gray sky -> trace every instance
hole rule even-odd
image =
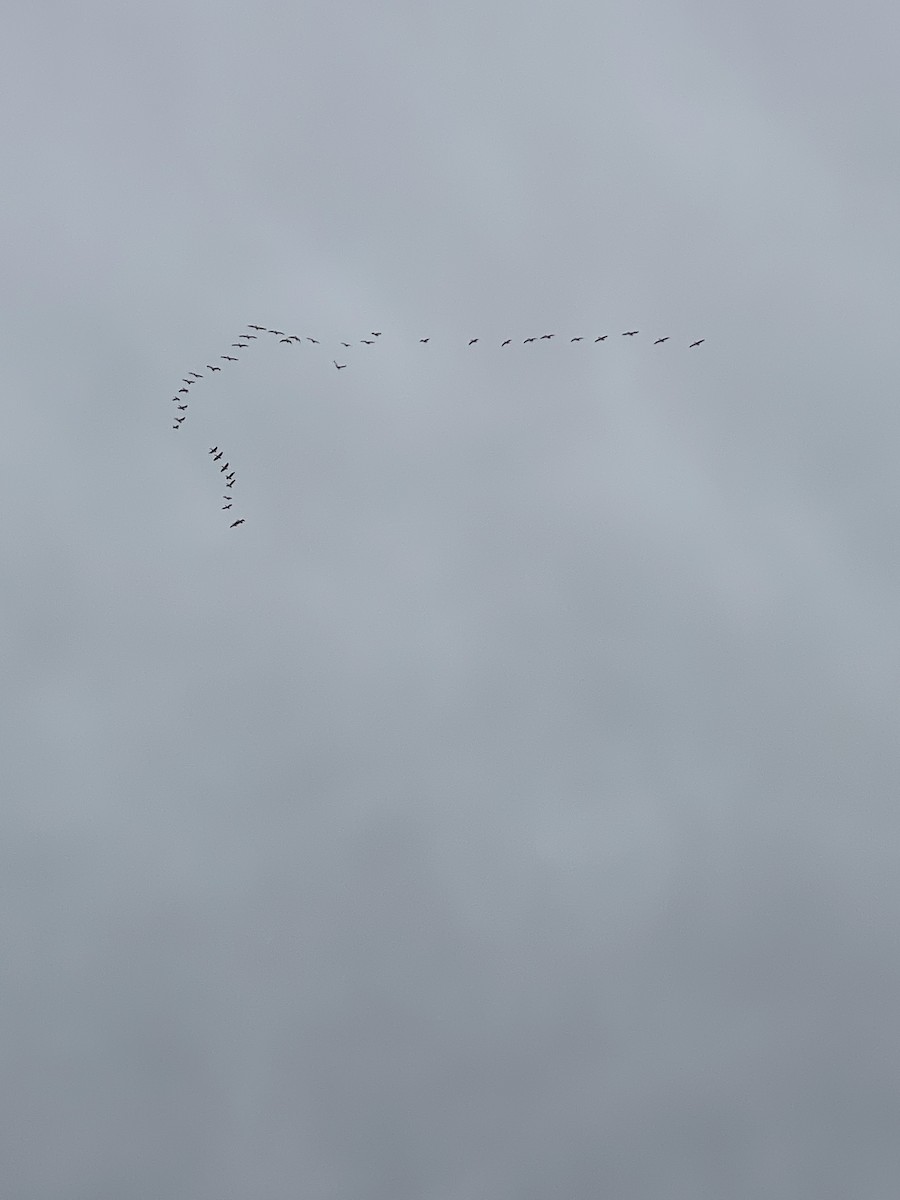
[[[900,490],[897,480],[897,11],[889,4],[813,10],[806,4],[412,4],[214,4],[21,5],[4,19],[3,196],[2,680],[0,848],[0,1137],[6,1193],[17,1200],[545,1200],[757,1200],[883,1200],[899,1178],[898,773]],[[206,370],[251,321],[321,340],[287,348],[268,335],[213,379]],[[234,509],[225,513],[208,447],[221,445],[237,473]],[[188,370],[204,373],[177,434],[170,399]]]

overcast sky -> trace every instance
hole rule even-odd
[[[900,516],[897,318],[900,186],[896,67],[900,20],[894,5],[571,3],[108,2],[18,5],[4,16],[2,88],[2,672],[0,741],[0,1160],[10,1200],[849,1200],[884,1200],[900,1178],[898,779],[900,772]],[[304,337],[302,346],[264,333],[247,351],[229,348],[250,322]],[[174,432],[172,398],[194,370],[184,425]]]

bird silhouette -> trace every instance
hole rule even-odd
[[[226,462],[224,466],[220,468],[220,472],[225,473],[228,469],[230,465],[230,464]]]
[[[176,424],[176,425],[180,425],[186,418],[183,416],[174,419]]]
[[[470,346],[478,342],[479,338],[475,337],[477,338],[470,339],[468,343]]]
[[[231,524],[230,528],[234,528],[239,525],[245,522],[245,519],[242,518],[237,520]]]
[[[219,451],[219,453],[215,455],[213,461],[217,461],[223,457],[223,452]]]
[[[243,343],[239,342],[240,343],[235,343],[231,344],[232,348],[247,348],[247,343]]]
[[[524,339],[523,345],[524,344],[528,344],[533,343],[536,339],[537,341],[536,337],[531,337]]]
[[[289,337],[283,337],[279,339],[280,343],[284,343],[291,344],[293,339]]]
[[[507,339],[501,343],[501,348],[506,346],[510,344],[511,343],[511,339]]]
[[[248,335],[239,335],[248,342],[251,340],[258,340],[257,335],[253,334]]]
[[[317,340],[317,339],[307,336],[307,340],[313,344],[321,344]]]
[[[226,486],[227,488],[231,488],[234,483],[234,479],[227,481]]]
[[[552,333],[549,334],[541,335],[540,341],[541,340],[547,340],[551,339],[556,335]]]
[[[199,374],[194,372],[192,372],[188,373],[194,377],[194,379],[198,379],[198,380],[203,378],[203,376]]]
[[[276,336],[284,336],[284,331],[279,331],[274,329],[270,329],[267,331]]]
[[[369,339],[361,339],[361,344],[371,345],[375,344],[373,340]]]
[[[608,335],[602,335],[594,339],[595,343],[603,341],[607,339]]]
[[[234,362],[238,361],[237,357],[231,356],[223,355],[219,357],[226,361]]]
[[[221,510],[224,511],[232,508],[234,506],[231,503],[223,505]]]
[[[691,343],[689,348],[693,348],[698,346],[702,344],[706,339],[702,338],[692,343]]]
[[[573,337],[569,340],[572,342],[579,342],[582,340],[584,340],[582,336],[576,336],[578,337]]]
[[[351,344],[347,343],[341,342],[341,346],[345,348],[350,348]]]
[[[421,338],[420,337],[419,342],[423,344],[427,344],[430,340],[430,336],[425,338]]]
[[[218,447],[216,446],[212,448],[210,448],[209,452],[211,455],[216,453],[218,451]]]
[[[179,405],[177,406],[180,411],[184,411],[187,410],[188,406],[187,404],[182,404],[184,405]]]
[[[661,344],[669,340],[670,334],[665,337],[661,337],[655,340],[653,345]]]
[[[632,331],[627,331],[622,334],[622,336],[634,336],[640,332],[637,330],[630,330]]]
[[[183,378],[181,382],[189,386],[193,384],[194,380],[190,378]]]
[[[180,395],[181,394],[189,394],[188,388],[185,387],[178,390]]]
[[[260,325],[256,324],[248,324],[248,327],[257,331],[266,331],[264,327]]]
[[[219,372],[222,368],[218,366],[215,366],[211,364],[207,364],[208,369],[213,372]]]
[[[371,336],[376,337],[382,336],[381,335],[381,331],[371,331]]]
[[[343,369],[348,365],[346,364],[338,364],[335,359],[333,361],[335,366],[338,370]]]

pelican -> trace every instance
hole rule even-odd
[[[551,333],[549,334],[541,335],[540,341],[541,340],[547,340],[551,339],[556,335]]]
[[[529,337],[524,340],[523,344],[528,344],[533,343],[536,339],[537,341],[536,337]]]
[[[213,372],[219,372],[222,368],[218,366],[215,366],[211,364],[207,364],[208,369]]]
[[[663,343],[670,339],[670,335],[656,339],[653,344],[655,345]]]
[[[265,327],[257,324],[248,324],[248,327],[257,331],[257,332],[261,331],[265,331]]]
[[[603,341],[607,339],[608,335],[602,335],[594,339],[595,343]]]
[[[582,340],[584,340],[582,336],[578,336],[576,337],[572,337],[569,342],[579,342]]]
[[[230,528],[233,528],[245,522],[245,519],[242,518],[237,520],[231,524]]]
[[[698,346],[702,344],[706,339],[702,338],[692,343],[691,343],[689,348],[693,348]]]
[[[640,332],[637,330],[630,330],[632,331],[627,331],[622,334],[622,336],[634,336]]]
[[[234,362],[238,361],[237,357],[233,356],[222,355],[220,358],[226,361]]]

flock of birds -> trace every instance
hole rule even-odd
[[[290,334],[258,324],[247,324],[248,332],[240,334],[230,348],[240,350],[249,349],[252,342],[267,334],[276,337],[279,343],[291,346],[302,346],[305,341],[317,347],[322,343],[310,335]],[[192,387],[205,377],[203,373],[191,371],[182,379],[182,385],[172,399],[178,409],[173,421],[173,430],[178,431],[186,420]],[[233,510],[233,496],[231,492],[237,475],[230,467],[230,461],[217,469],[225,476],[226,491],[223,497],[222,511]],[[552,332],[526,337],[523,341],[523,345],[552,340],[558,335]],[[358,339],[360,345],[373,346],[382,335],[382,331],[371,331],[370,337]],[[209,454],[217,466],[225,454],[217,445],[209,448]],[[240,361],[237,355],[221,354],[219,362],[234,363]],[[671,335],[656,337],[652,344],[657,347],[671,341]],[[205,368],[211,375],[222,371],[223,366],[207,363]],[[626,330],[621,333],[622,338],[639,336],[640,330]],[[704,337],[689,343],[688,349],[698,348],[706,341]],[[245,518],[241,517],[231,522],[230,528],[234,529],[245,523]],[[578,343],[588,340],[582,335],[569,337],[569,343]],[[347,369],[348,362],[338,362],[335,357],[333,364],[337,370]],[[593,338],[594,343],[606,342],[610,334],[602,334]],[[433,340],[428,336],[417,339],[421,345],[427,345]],[[500,344],[501,349],[512,345],[512,338],[506,338]],[[470,348],[482,340],[473,336],[467,343]],[[346,350],[351,349],[354,344],[343,341],[339,345]]]

